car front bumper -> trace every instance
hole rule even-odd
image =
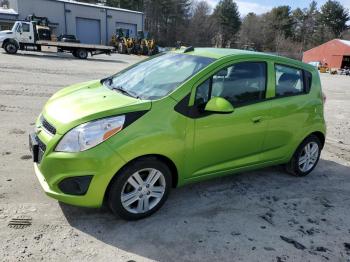
[[[47,140],[46,135],[41,132],[36,136],[47,146],[45,151],[40,159],[39,163],[34,163],[34,167],[35,173],[42,187],[47,195],[62,202],[73,205],[87,207],[100,207],[103,203],[106,190],[110,182],[116,173],[125,163],[120,156],[105,143],[103,143],[87,151],[75,153],[54,152],[55,143]],[[67,179],[78,178],[83,177],[92,177],[87,186],[87,190],[82,194],[68,194],[63,192],[60,186],[61,182]]]

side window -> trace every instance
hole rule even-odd
[[[302,70],[286,66],[279,65],[275,65],[276,77],[276,96],[278,97],[291,95],[295,95],[304,93],[304,89],[303,72]]]
[[[26,23],[22,23],[22,28],[23,32],[30,32],[30,25]]]
[[[305,70],[304,73],[304,77],[305,81],[304,79],[305,87],[305,92],[308,93],[310,92],[312,83],[312,74],[308,71]]]
[[[265,98],[266,86],[267,81],[266,76],[267,66],[265,62],[241,62],[243,63],[238,63],[221,70],[197,88],[196,99],[196,104],[206,103],[211,97],[222,97],[231,102],[234,106],[238,106],[254,102],[256,102]]]
[[[16,28],[16,32],[19,32],[20,34],[22,27],[20,23],[18,23]]]
[[[195,102],[196,105],[201,105],[207,103],[209,99],[209,93],[211,81],[211,79],[209,79],[203,83],[199,86],[197,88]]]

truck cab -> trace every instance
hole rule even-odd
[[[37,48],[36,41],[41,40],[51,40],[51,32],[49,28],[45,26],[37,25],[37,23],[33,21],[17,21],[14,25],[11,30],[3,31],[0,32],[0,46],[5,49],[6,52],[12,54],[16,53],[18,49],[27,50],[30,46],[32,50]]]

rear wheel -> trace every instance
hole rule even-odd
[[[86,49],[80,49],[76,50],[76,56],[80,59],[86,59],[88,57],[88,53]]]
[[[169,190],[171,187],[171,173],[167,165],[155,159],[145,158],[136,161],[122,170],[117,176],[110,188],[108,203],[112,211],[117,215],[126,220],[135,220],[147,217],[151,215],[159,209],[165,202],[168,196]]]
[[[287,171],[291,174],[297,176],[305,176],[312,172],[312,171],[316,166],[319,160],[321,151],[321,143],[317,136],[311,135],[304,140],[297,149],[289,163],[286,166]]]
[[[5,51],[9,54],[16,54],[18,50],[18,49],[15,43],[10,42],[6,42],[8,43],[5,43],[4,47]]]

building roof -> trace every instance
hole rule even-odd
[[[13,9],[9,9],[1,7],[0,8],[0,14],[14,15],[18,15],[18,13]]]
[[[112,10],[126,12],[139,14],[143,14],[143,12],[136,11],[120,8],[118,8],[107,6],[97,4],[93,4],[87,3],[79,2],[72,0],[52,0],[50,1],[55,1],[62,2],[66,3],[79,5],[92,7],[97,8]]]
[[[348,40],[340,40],[339,38],[340,43],[341,41],[342,43],[347,45],[350,46],[350,41]]]

